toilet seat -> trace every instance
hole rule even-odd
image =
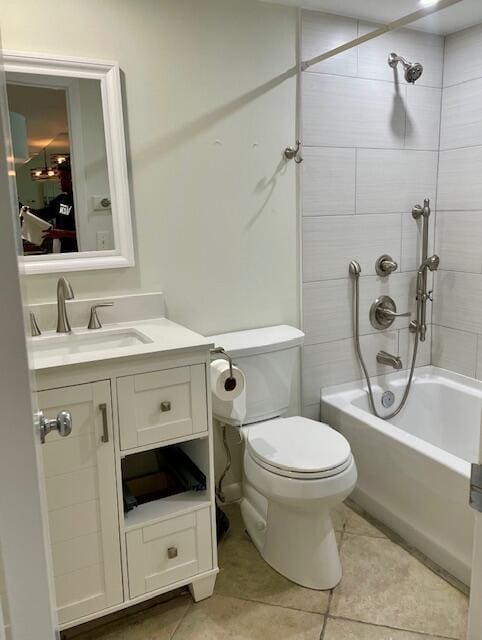
[[[344,472],[352,464],[352,456],[349,443],[341,434],[325,424],[298,416],[288,418],[274,419],[250,426],[247,430],[247,451],[255,463],[273,474],[284,477],[305,480],[329,478]]]

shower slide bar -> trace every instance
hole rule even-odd
[[[388,32],[400,29],[414,22],[458,3],[463,0],[441,0],[435,4],[419,9],[405,16],[380,27],[370,32],[322,54],[300,63],[300,69],[303,71],[316,64],[339,54],[363,43],[376,38]]]

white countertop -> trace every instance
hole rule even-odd
[[[160,353],[165,353],[183,349],[206,348],[213,346],[209,339],[165,318],[160,318],[108,324],[97,330],[90,330],[83,328],[73,328],[71,334],[58,334],[54,331],[43,332],[41,336],[28,339],[29,352],[33,360],[33,368],[37,371],[78,364],[92,363],[120,358],[132,357]],[[82,339],[92,342],[98,339],[99,343],[88,347],[82,346]],[[116,343],[127,335],[130,344],[121,346]],[[102,339],[106,339],[106,343],[102,344]],[[75,344],[79,344],[78,351]]]

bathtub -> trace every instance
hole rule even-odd
[[[466,584],[470,584],[470,575],[474,513],[469,506],[469,488],[470,462],[477,461],[482,403],[482,383],[436,367],[428,366],[417,369],[407,404],[400,414],[388,422],[377,418],[369,411],[366,387],[358,382],[323,389],[321,399],[321,419],[340,431],[349,441],[357,464],[359,479],[352,497],[355,502],[448,572]],[[401,372],[371,379],[378,408],[382,392],[388,389],[394,392],[397,404],[403,392],[408,374]]]

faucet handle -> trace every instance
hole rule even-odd
[[[99,329],[103,327],[99,319],[97,312],[97,308],[107,307],[111,307],[115,304],[112,302],[102,302],[91,306],[91,310],[90,317],[88,325],[88,329]]]

